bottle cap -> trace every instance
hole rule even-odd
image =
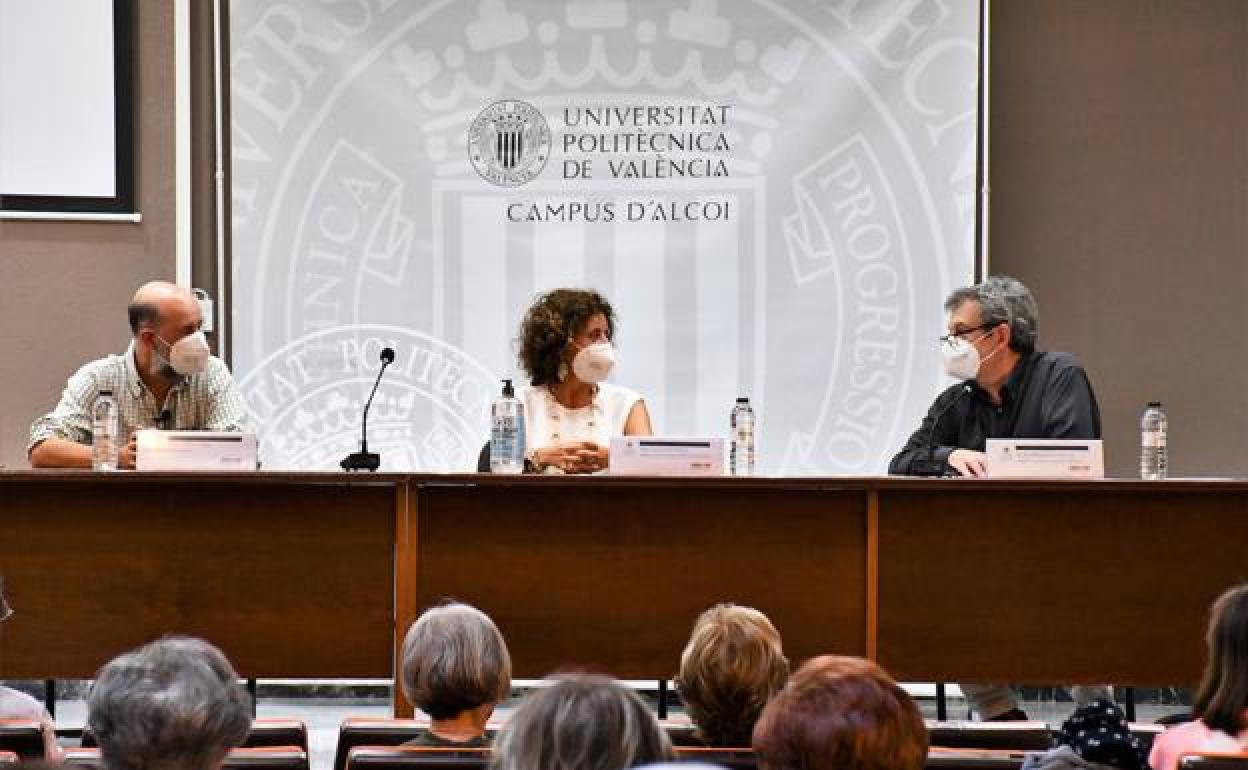
[[[1162,408],[1162,402],[1158,401],[1151,401],[1146,405],[1150,408]]]
[[[99,395],[104,396],[113,396],[113,390],[110,388],[104,388],[99,391]]]
[[[736,403],[741,404],[748,404],[749,402],[748,397],[736,397]]]
[[[502,396],[509,398],[514,397],[514,389],[511,379],[502,379],[503,385]]]

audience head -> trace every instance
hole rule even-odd
[[[788,662],[783,653],[780,635],[765,615],[756,609],[729,604],[721,604],[704,611],[697,620],[681,658],[677,686],[702,739],[713,746],[749,746],[754,725],[766,702],[783,686],[789,670]]]
[[[539,296],[527,312],[521,324],[519,339],[519,362],[529,377],[532,385],[548,385],[560,382],[567,377],[576,353],[592,344],[613,341],[615,332],[615,314],[609,302],[596,291],[564,288],[553,290]]]
[[[407,699],[435,720],[447,720],[468,711],[478,711],[482,726],[497,703],[506,698],[511,685],[511,661],[505,641],[493,621],[482,611],[466,604],[450,602],[427,610],[411,625],[403,644],[401,662],[401,684]]]
[[[244,742],[252,722],[250,701],[229,661],[216,647],[200,639],[169,637],[117,657],[99,670],[88,698],[88,725],[99,743],[103,764],[109,770],[212,770],[220,766],[230,749]]]
[[[1193,701],[1193,712],[1210,727],[1235,736],[1247,727],[1243,716],[1248,707],[1248,584],[1242,584],[1223,593],[1213,604],[1207,635],[1208,655],[1203,676]]]
[[[649,710],[637,695],[614,680],[603,676],[580,674],[562,676],[551,686],[533,694],[518,708],[497,739],[492,770],[619,770],[671,759],[671,748],[667,737]]]
[[[859,658],[824,656],[812,659],[796,671],[782,691],[769,702],[754,729],[753,743],[761,770],[922,770],[927,753],[927,730],[917,705],[877,664]]]

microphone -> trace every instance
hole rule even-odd
[[[380,356],[381,366],[374,384],[363,410],[360,451],[350,454],[340,462],[340,467],[347,472],[365,470],[374,472],[380,467],[380,456],[376,453],[369,453],[367,445],[367,420],[370,407],[382,377],[386,369],[395,359],[395,352],[391,347],[386,347],[381,350]]]
[[[935,417],[929,431],[927,445],[928,447],[927,458],[929,465],[934,465],[935,439],[935,435],[940,419],[951,409],[954,404],[958,403],[961,399],[972,391],[971,385],[963,384],[957,394],[949,400]],[[943,475],[943,472],[936,475]]]

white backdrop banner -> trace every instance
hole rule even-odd
[[[358,443],[359,415],[385,345],[398,352],[373,404],[369,438],[387,470],[469,470],[488,434],[488,406],[503,376],[525,381],[515,361],[518,322],[538,291],[563,286],[598,288],[616,307],[621,361],[613,380],[642,391],[661,435],[724,435],[735,396],[750,396],[759,415],[761,468],[766,472],[797,475],[880,473],[942,385],[936,337],[943,332],[942,297],[973,274],[978,3],[970,0],[427,0],[233,0],[231,11],[234,366],[259,425],[266,468],[329,469]]]

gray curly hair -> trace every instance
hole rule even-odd
[[[1038,307],[1029,289],[1017,279],[1004,275],[993,275],[976,285],[958,289],[951,293],[944,303],[945,312],[952,312],[968,301],[976,302],[980,311],[980,321],[985,325],[1003,323],[1008,323],[1010,328],[1010,348],[1020,352],[1029,352],[1035,350],[1038,334]]]
[[[113,659],[98,672],[88,698],[88,725],[98,742],[106,770],[216,770],[230,750],[245,741],[252,722],[249,696],[239,683],[237,674],[220,649],[200,639],[168,636]]]

